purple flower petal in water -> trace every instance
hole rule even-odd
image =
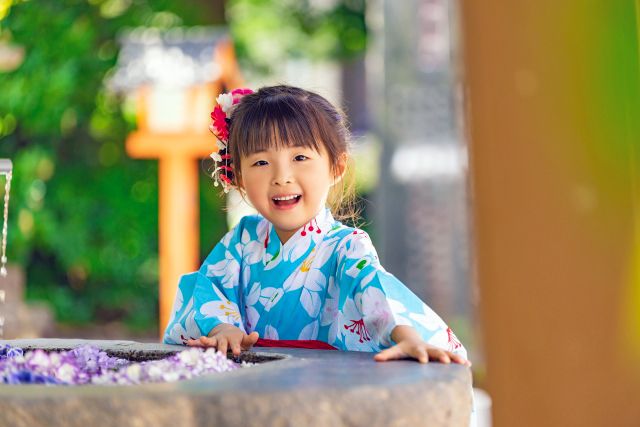
[[[42,350],[36,350],[23,353],[22,349],[5,345],[0,348],[0,382],[7,384],[64,384],[68,385],[99,384],[107,385],[152,383],[157,382],[171,382],[219,372],[230,371],[249,364],[239,364],[227,359],[225,355],[212,349],[191,348],[162,360],[133,363],[125,359],[116,358],[93,346],[82,346],[69,351],[48,353]]]

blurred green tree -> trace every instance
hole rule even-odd
[[[123,27],[142,26],[166,28],[181,25],[210,24],[216,17],[210,13],[205,22],[198,8],[176,1],[65,0],[57,2],[5,1],[0,2],[0,41],[6,45],[15,44],[25,48],[24,62],[17,69],[0,75],[0,156],[11,158],[14,163],[8,247],[10,260],[26,267],[28,298],[47,300],[54,307],[57,319],[63,322],[79,323],[124,320],[132,327],[153,328],[156,322],[157,291],[157,162],[130,160],[123,151],[126,134],[135,126],[135,120],[119,97],[106,91],[103,85],[104,77],[115,64],[118,49],[116,36]],[[219,201],[214,198],[206,206],[219,213]],[[224,219],[221,214],[213,223],[223,227]]]
[[[133,328],[149,330],[157,325],[157,162],[132,160],[124,153],[124,139],[135,126],[135,117],[122,98],[106,90],[103,83],[117,61],[117,35],[122,28],[140,26],[162,28],[181,26],[223,24],[223,1],[135,0],[66,0],[41,2],[24,0],[0,0],[0,46],[18,45],[25,49],[24,61],[15,70],[0,72],[0,156],[14,161],[14,177],[11,195],[8,252],[10,261],[24,266],[27,272],[27,297],[50,302],[59,322],[76,323],[123,321]],[[271,60],[300,55],[341,58],[363,51],[365,45],[364,0],[329,2],[330,7],[313,5],[327,2],[275,0],[229,0],[228,15],[240,58],[268,73]],[[205,254],[225,230],[223,203],[202,174],[201,252]]]
[[[227,5],[227,15],[239,58],[248,66],[267,73],[274,71],[275,65],[288,58],[329,59],[345,60],[362,54],[366,47],[367,31],[365,18],[366,0],[228,0]]]

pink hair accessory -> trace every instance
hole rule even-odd
[[[212,124],[209,126],[209,130],[216,136],[218,149],[210,155],[215,165],[214,170],[211,175],[214,180],[214,186],[221,185],[226,194],[233,186],[233,175],[232,160],[227,146],[229,135],[229,130],[230,116],[234,108],[240,101],[243,96],[253,93],[252,89],[244,88],[234,89],[229,93],[222,93],[216,99],[217,104],[211,113]]]

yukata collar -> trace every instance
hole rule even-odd
[[[309,240],[313,241],[313,247],[321,240],[331,228],[335,221],[329,208],[323,207],[318,214],[307,223],[301,227],[282,245],[273,224],[268,223],[268,241],[265,243],[266,251],[273,254],[278,252],[281,248],[285,248],[297,245],[299,243],[311,243]]]

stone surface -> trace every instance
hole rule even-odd
[[[250,368],[174,383],[132,386],[16,386],[0,385],[0,425],[13,426],[155,426],[240,426],[244,427],[287,426],[467,426],[471,409],[471,373],[467,367],[434,363],[423,365],[413,361],[374,362],[370,353],[293,349],[256,348],[251,352],[244,353],[242,358],[275,359]],[[84,344],[93,344],[112,354],[154,355],[179,351],[184,347],[126,341],[42,340],[17,340],[0,342],[25,348],[67,349]]]

